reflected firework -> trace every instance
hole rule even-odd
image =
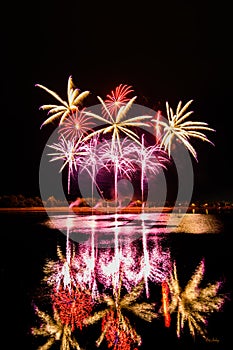
[[[62,288],[58,290],[53,290],[51,294],[51,299],[53,307],[58,313],[62,323],[68,326],[70,326],[72,331],[73,331],[77,328],[81,330],[84,324],[84,320],[89,317],[93,307],[93,302],[89,290],[83,290],[77,287],[70,290],[66,290]]]
[[[169,312],[171,313],[177,312],[177,337],[181,337],[181,332],[183,329],[186,322],[190,333],[194,338],[196,333],[201,335],[206,341],[215,341],[208,338],[206,329],[208,316],[213,312],[220,311],[225,300],[225,295],[217,294],[222,283],[218,282],[210,284],[205,287],[201,287],[199,286],[204,276],[205,267],[203,258],[198,266],[196,270],[184,289],[181,288],[177,275],[176,263],[174,263],[173,273],[172,273],[168,282],[169,290],[170,288],[171,302],[169,308]]]
[[[38,350],[46,350],[52,347],[55,343],[60,342],[60,349],[63,350],[72,350],[70,349],[82,350],[73,334],[70,326],[63,324],[56,309],[54,311],[53,317],[40,310],[36,305],[35,307],[35,312],[39,317],[41,321],[40,327],[36,328],[37,327],[32,328],[32,334],[36,336],[42,336],[48,338],[45,344],[39,347]]]
[[[116,289],[113,288],[113,297],[104,293],[99,301],[102,304],[107,304],[107,306],[104,310],[98,311],[92,316],[84,320],[87,325],[92,324],[102,319],[101,335],[95,343],[99,347],[105,337],[109,348],[113,346],[113,349],[126,350],[130,350],[132,345],[141,345],[141,338],[130,323],[129,318],[124,315],[124,310],[130,311],[138,317],[148,322],[152,322],[153,319],[157,317],[157,313],[154,310],[155,304],[143,302],[137,304],[137,300],[141,294],[144,288],[143,283],[139,283],[130,293],[121,296],[121,285]]]
[[[71,248],[69,248],[69,253],[64,256],[60,247],[57,245],[57,250],[58,260],[54,261],[48,258],[43,269],[45,275],[43,281],[50,286],[51,286],[53,290],[60,290],[61,286],[64,290],[68,289],[71,293],[72,288],[77,285],[76,274],[76,270],[77,268],[74,263],[75,251],[74,246]],[[71,245],[70,241],[68,245]]]

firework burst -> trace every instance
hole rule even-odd
[[[92,118],[87,116],[84,112],[85,108],[81,110],[81,111],[77,109],[76,110],[72,110],[70,114],[66,117],[62,124],[59,128],[59,133],[63,134],[65,138],[70,139],[68,140],[76,139],[74,140],[81,138],[81,136],[85,136],[85,135],[94,130],[90,127],[94,126],[94,123]]]
[[[96,135],[96,136],[92,138],[88,144],[86,145],[87,149],[87,151],[84,160],[81,165],[80,170],[80,174],[83,172],[87,172],[91,179],[91,192],[92,206],[93,208],[94,200],[94,184],[99,191],[100,194],[102,192],[101,191],[96,181],[96,174],[98,170],[98,167],[100,167],[104,165],[101,158],[99,157],[98,140],[98,135]]]
[[[101,160],[103,165],[109,172],[114,171],[114,183],[115,203],[117,203],[118,198],[118,194],[117,183],[119,177],[124,176],[129,179],[131,174],[134,170],[134,165],[130,158],[130,152],[132,147],[131,143],[128,138],[124,138],[121,142],[121,151],[118,147],[118,143],[115,141],[114,147],[112,142],[110,143],[105,140],[99,149],[98,155],[100,160]]]
[[[111,93],[106,96],[105,103],[109,111],[112,115],[117,115],[118,112],[120,108],[121,107],[123,106],[131,99],[127,97],[131,92],[135,92],[134,91],[131,86],[121,84],[114,89],[116,90],[112,90]]]
[[[190,334],[194,337],[196,333],[200,334],[206,341],[212,341],[207,337],[207,332],[205,328],[207,324],[207,318],[209,314],[215,311],[219,311],[224,303],[225,297],[224,295],[218,295],[218,293],[221,283],[217,282],[213,284],[208,284],[204,289],[199,286],[204,276],[205,267],[204,264],[204,259],[202,259],[191,278],[184,289],[180,287],[177,275],[176,264],[174,263],[173,272],[168,282],[170,292],[171,300],[169,308],[169,313],[177,312],[177,336],[179,338],[186,322],[188,325]]]
[[[58,152],[54,153],[50,153],[47,155],[52,156],[52,157],[50,161],[63,160],[63,164],[58,172],[62,172],[66,165],[68,164],[68,194],[70,191],[70,178],[73,173],[74,169],[77,171],[77,167],[82,163],[83,158],[87,153],[87,146],[83,143],[82,142],[82,137],[79,138],[77,142],[73,139],[71,140],[67,140],[64,136],[63,134],[59,139],[58,143],[54,143],[51,145],[46,145]]]
[[[58,94],[51,90],[40,84],[38,84],[34,85],[41,88],[47,92],[51,95],[62,104],[60,105],[56,105],[52,104],[44,105],[41,106],[40,109],[45,110],[49,111],[48,112],[49,117],[45,120],[41,126],[41,127],[46,124],[50,123],[56,119],[61,117],[59,125],[61,125],[68,116],[78,109],[80,105],[82,105],[84,99],[88,96],[90,92],[89,91],[85,91],[81,93],[79,89],[75,87],[71,75],[68,80],[67,94],[68,100],[67,102],[63,100],[62,99]]]
[[[83,321],[87,324],[93,324],[101,319],[102,319],[102,332],[95,344],[99,347],[105,337],[109,347],[114,346],[113,350],[130,350],[132,345],[141,345],[141,338],[137,333],[130,323],[128,318],[123,313],[124,309],[130,311],[147,322],[152,322],[153,319],[157,317],[157,313],[154,312],[155,305],[144,302],[140,303],[136,303],[144,288],[144,283],[140,282],[137,286],[133,288],[131,292],[121,297],[121,283],[118,288],[114,289],[113,296],[104,294],[99,301],[101,303],[107,304],[107,308],[98,312]]]
[[[141,140],[141,145],[134,144],[132,149],[133,151],[131,155],[135,158],[134,162],[138,165],[141,171],[141,182],[142,200],[142,204],[144,207],[144,200],[145,202],[144,193],[144,180],[145,176],[150,174],[157,175],[161,169],[167,169],[166,163],[169,163],[166,152],[162,150],[160,145],[156,143],[156,144],[149,146],[145,147],[144,135],[143,133]]]
[[[69,256],[64,256],[60,247],[57,246],[58,261],[54,261],[48,258],[43,269],[45,275],[44,276],[43,281],[49,286],[58,291],[61,287],[65,290],[69,290],[71,293],[72,288],[77,285],[76,275],[77,271],[77,266],[74,264],[75,252],[74,248],[70,249]]]
[[[132,98],[125,104],[120,107],[115,117],[108,108],[105,102],[98,96],[97,96],[102,106],[104,113],[106,117],[90,112],[86,112],[87,115],[97,119],[103,122],[106,126],[95,131],[84,138],[86,140],[98,134],[103,134],[112,133],[112,147],[113,149],[117,142],[120,153],[122,150],[121,146],[120,135],[123,135],[128,137],[137,143],[140,144],[139,136],[133,131],[129,128],[135,127],[148,126],[146,120],[151,119],[151,116],[140,116],[129,118],[126,117],[128,112],[132,106],[137,97],[136,96]]]
[[[54,308],[56,309],[63,324],[70,326],[72,331],[76,328],[82,330],[84,323],[85,318],[89,317],[93,307],[93,303],[91,295],[89,290],[82,290],[76,286],[75,290],[74,287],[70,292],[68,289],[64,290],[63,288],[53,290],[51,294],[52,303]]]
[[[207,142],[214,145],[201,130],[210,131],[215,131],[214,129],[210,128],[206,122],[192,121],[183,121],[186,119],[193,113],[193,111],[185,112],[193,101],[194,100],[189,100],[182,108],[182,102],[180,101],[177,106],[176,112],[174,114],[173,110],[169,105],[167,101],[166,106],[168,120],[168,123],[162,121],[158,119],[152,119],[158,126],[162,125],[164,127],[164,131],[162,135],[162,139],[160,143],[161,147],[164,147],[164,150],[168,152],[169,158],[171,154],[172,142],[174,138],[180,141],[188,149],[197,162],[197,154],[194,148],[189,141],[190,138],[197,138]]]
[[[48,338],[47,342],[43,345],[38,348],[38,350],[47,350],[52,347],[55,343],[60,342],[60,350],[68,350],[72,349],[81,350],[81,348],[76,340],[72,334],[71,327],[65,324],[63,324],[56,309],[54,309],[53,317],[40,310],[36,305],[35,311],[41,320],[42,323],[39,328],[34,327],[31,331],[33,335],[38,336],[43,336]]]

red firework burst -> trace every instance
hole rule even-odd
[[[135,346],[136,342],[139,346],[140,344],[138,335],[136,332],[131,326],[129,328],[129,320],[116,312],[115,314],[113,310],[110,310],[102,320],[102,332],[105,333],[105,340],[106,338],[108,348],[112,348],[112,350],[139,350]]]
[[[54,309],[56,309],[59,314],[62,323],[66,325],[70,325],[72,330],[72,331],[76,328],[82,329],[84,322],[83,322],[90,314],[92,310],[93,304],[92,300],[91,295],[88,291],[83,291],[77,288],[74,290],[69,291],[68,289],[64,289],[63,290],[61,286],[60,290],[54,290],[52,294],[52,300]]]
[[[105,103],[107,107],[111,114],[116,115],[119,110],[120,107],[124,105],[131,99],[126,96],[129,94],[129,93],[134,91],[131,86],[121,84],[114,89],[116,90],[112,90],[111,93],[106,96]]]

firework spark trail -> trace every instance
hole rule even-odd
[[[113,287],[117,290],[119,283],[119,276],[121,276],[121,283],[128,292],[138,283],[143,279],[145,284],[147,296],[149,297],[149,292],[148,281],[155,283],[159,283],[168,278],[171,268],[170,252],[162,246],[157,237],[152,237],[148,238],[146,226],[143,219],[142,225],[143,229],[141,242],[143,246],[133,244],[131,240],[120,239],[122,232],[122,223],[119,219],[119,214],[115,213],[113,225],[114,241],[114,245],[108,248],[101,249],[96,247],[98,237],[96,237],[96,227],[97,223],[94,217],[90,223],[90,237],[86,242],[75,245],[70,239],[69,219],[67,223],[66,252],[64,256],[59,246],[57,248],[58,261],[54,261],[49,259],[46,263],[44,269],[45,276],[44,281],[58,291],[62,287],[70,290],[78,285],[83,290],[88,289],[92,291],[92,296],[95,300],[99,293],[97,286],[100,284],[104,290]]]
[[[167,279],[170,274],[172,268],[170,250],[166,249],[161,250],[161,249],[162,248],[157,245],[156,244],[154,248],[148,249],[149,253],[149,265],[148,278],[151,282],[160,284],[162,281]],[[150,239],[148,243],[152,244],[151,239]]]
[[[76,254],[76,264],[78,268],[77,271],[76,278],[79,282],[80,286],[85,290],[87,287],[91,292],[92,297],[94,301],[98,298],[99,294],[97,283],[96,270],[96,266],[98,250],[96,247],[95,230],[96,223],[94,219],[91,222],[91,233],[90,240],[85,244],[79,244],[78,250],[78,254]]]
[[[156,119],[152,119],[154,122],[155,120],[154,128],[155,126],[154,135],[155,133],[156,144],[159,144],[159,140],[161,140],[162,133],[161,128],[161,121],[160,123],[161,117],[161,111],[157,111],[156,114]]]
[[[122,248],[121,251],[121,282],[123,287],[128,291],[126,292],[131,292],[133,287],[135,287],[143,278],[143,271],[141,261],[141,257],[139,257],[139,253],[137,248],[133,244],[127,243],[125,243]]]
[[[98,136],[97,134],[95,138],[94,136],[86,146],[87,151],[84,158],[82,163],[80,165],[80,174],[84,172],[85,171],[87,172],[91,179],[91,191],[92,209],[94,205],[94,185],[95,185],[101,195],[101,191],[96,181],[96,175],[99,168],[104,165],[103,161],[99,153],[98,140]]]
[[[165,165],[169,163],[166,152],[161,149],[160,145],[156,144],[149,146],[145,147],[145,142],[144,137],[144,133],[141,138],[141,145],[134,144],[132,148],[131,155],[134,159],[135,164],[139,165],[141,172],[141,181],[142,203],[143,208],[145,203],[144,194],[144,180],[145,176],[150,174],[157,175],[161,169],[167,169],[167,165]]]
[[[162,138],[160,142],[161,147],[168,152],[169,157],[171,156],[171,152],[172,142],[174,138],[178,139],[188,149],[197,162],[197,154],[195,150],[191,144],[190,145],[189,139],[192,137],[200,139],[214,145],[207,137],[204,133],[200,132],[200,130],[211,131],[215,131],[214,129],[210,128],[206,122],[192,121],[188,121],[184,122],[184,120],[190,116],[194,112],[191,111],[184,113],[193,101],[194,100],[190,100],[181,108],[183,102],[179,101],[175,115],[172,109],[167,102],[166,105],[168,123],[161,121],[157,119],[152,119],[158,126],[162,125],[164,128],[164,132]]]
[[[52,157],[50,161],[64,160],[63,164],[58,172],[62,172],[66,165],[68,165],[68,193],[70,193],[70,181],[71,177],[73,174],[74,168],[77,172],[78,165],[82,164],[84,158],[83,158],[87,153],[87,147],[86,145],[82,143],[82,137],[78,139],[77,143],[73,138],[72,140],[68,140],[62,135],[59,139],[58,143],[54,143],[51,145],[46,145],[58,152],[54,153],[48,153],[49,156],[53,156]]]
[[[64,121],[73,111],[77,111],[82,104],[84,99],[88,96],[90,92],[89,91],[85,91],[81,93],[79,89],[75,88],[72,78],[72,76],[69,76],[68,82],[67,91],[68,102],[65,101],[61,99],[59,95],[53,91],[40,84],[36,84],[35,86],[41,88],[50,94],[57,100],[62,104],[60,105],[56,105],[50,104],[41,106],[40,109],[44,110],[48,110],[47,116],[48,115],[49,117],[45,120],[41,126],[41,127],[44,125],[54,121],[56,119],[60,117],[61,117],[59,125],[61,125]]]
[[[114,184],[115,204],[117,208],[118,195],[118,191],[117,184],[119,176],[124,176],[129,179],[134,169],[134,165],[131,159],[130,155],[132,147],[132,143],[126,138],[124,138],[121,143],[121,153],[118,147],[118,142],[112,149],[112,144],[105,140],[103,144],[99,149],[98,156],[102,163],[105,168],[110,172],[113,167],[114,171]]]

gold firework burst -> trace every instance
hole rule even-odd
[[[105,113],[106,117],[87,111],[86,114],[87,115],[97,119],[103,122],[106,126],[95,131],[91,133],[83,139],[84,141],[93,137],[94,135],[112,133],[112,149],[118,145],[118,150],[121,154],[120,134],[124,134],[134,141],[140,145],[139,136],[129,128],[133,127],[137,127],[146,126],[150,125],[146,122],[147,119],[151,119],[151,116],[146,115],[144,116],[136,116],[131,118],[127,118],[127,114],[134,102],[137,97],[135,96],[128,101],[127,103],[122,105],[117,112],[116,116],[113,115],[109,109],[104,101],[98,96],[97,97],[102,105],[103,109]]]
[[[224,295],[218,295],[218,293],[221,283],[217,282],[213,284],[209,284],[203,288],[199,286],[204,276],[204,259],[202,259],[191,278],[184,289],[180,287],[177,273],[176,264],[174,263],[173,273],[172,273],[168,282],[171,298],[169,309],[170,314],[177,312],[177,335],[179,338],[186,322],[188,325],[190,334],[194,337],[196,333],[200,334],[206,341],[214,341],[208,338],[206,328],[208,315],[215,311],[219,311],[224,303],[225,297]]]
[[[61,343],[60,350],[68,350],[72,349],[81,350],[81,348],[78,343],[76,339],[72,335],[71,327],[62,323],[58,313],[55,308],[53,318],[49,315],[42,311],[37,307],[35,307],[35,312],[40,318],[42,322],[41,326],[38,328],[34,327],[31,331],[33,335],[38,336],[43,336],[48,338],[47,342],[43,345],[38,348],[38,350],[46,350],[52,347],[56,342],[60,341]]]
[[[156,123],[158,127],[161,125],[164,127],[164,131],[162,134],[160,145],[168,152],[169,158],[171,154],[172,143],[175,138],[179,140],[190,152],[197,161],[197,154],[194,148],[189,141],[192,137],[200,139],[214,145],[201,130],[208,131],[215,131],[214,129],[210,128],[206,122],[194,121],[185,121],[194,111],[190,111],[186,112],[193,100],[189,100],[182,108],[182,102],[180,101],[177,106],[175,114],[174,114],[173,110],[166,101],[166,109],[167,113],[168,123],[157,119],[151,119]]]
[[[61,125],[66,118],[75,111],[78,110],[80,105],[82,105],[83,100],[88,96],[90,92],[89,91],[85,91],[81,93],[79,89],[75,87],[71,75],[68,80],[67,94],[68,100],[67,102],[62,99],[58,94],[51,90],[40,84],[36,84],[35,86],[43,89],[50,94],[57,100],[61,103],[61,105],[49,104],[43,105],[39,108],[46,111],[47,109],[49,117],[45,120],[41,126],[41,127],[44,125],[49,123],[53,121],[57,118],[61,117],[59,125]]]

